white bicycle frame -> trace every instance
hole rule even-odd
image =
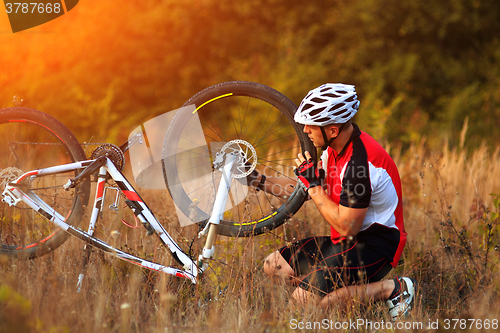
[[[217,227],[222,217],[228,196],[232,177],[232,168],[235,160],[234,155],[228,153],[224,164],[220,169],[222,175],[211,216],[205,228],[199,235],[208,233],[205,246],[196,263],[186,254],[182,250],[159,222],[146,204],[127,180],[110,159],[106,157],[106,164],[100,167],[95,198],[88,230],[84,231],[66,223],[66,218],[61,215],[32,191],[23,189],[23,183],[29,179],[87,168],[94,160],[89,160],[46,168],[27,172],[13,182],[9,183],[3,193],[3,201],[12,206],[16,205],[21,201],[25,203],[35,211],[70,234],[103,251],[113,255],[118,258],[139,266],[183,278],[190,279],[193,284],[197,283],[199,274],[203,275],[208,266],[208,260],[213,257],[215,249],[214,245],[217,234]],[[175,260],[182,266],[183,270],[173,267],[166,266],[143,259],[122,251],[93,236],[97,221],[102,207],[107,174],[113,179],[127,199],[127,204],[137,217],[139,221],[143,223],[148,230],[153,229],[162,242],[170,251]],[[78,287],[80,288],[83,274],[79,275]]]

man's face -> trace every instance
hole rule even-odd
[[[316,148],[320,148],[324,145],[324,141],[323,136],[321,132],[321,130],[319,126],[311,125],[305,125],[303,131],[305,133],[309,136],[310,139],[313,143]]]

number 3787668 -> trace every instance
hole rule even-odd
[[[50,14],[51,13],[60,13],[62,9],[60,2],[52,3],[41,3],[9,2],[5,3],[7,13],[22,13],[26,14],[31,13],[40,13],[38,14],[46,13]]]

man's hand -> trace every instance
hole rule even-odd
[[[305,157],[302,154],[298,154],[298,157],[295,161],[297,165],[297,168],[294,168],[294,172],[306,188],[308,190],[311,188],[318,186],[322,186],[322,183],[325,177],[325,172],[322,168],[317,166],[315,161],[312,160],[311,154],[307,151],[304,153]]]

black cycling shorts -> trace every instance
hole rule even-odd
[[[343,241],[335,245],[327,235],[322,237],[312,237],[297,241],[288,246],[281,248],[280,252],[283,257],[302,280],[299,286],[304,289],[316,293],[322,297],[341,287],[361,283],[366,283],[378,281],[385,277],[392,267],[388,259],[372,250],[368,246],[357,240],[349,241]]]

